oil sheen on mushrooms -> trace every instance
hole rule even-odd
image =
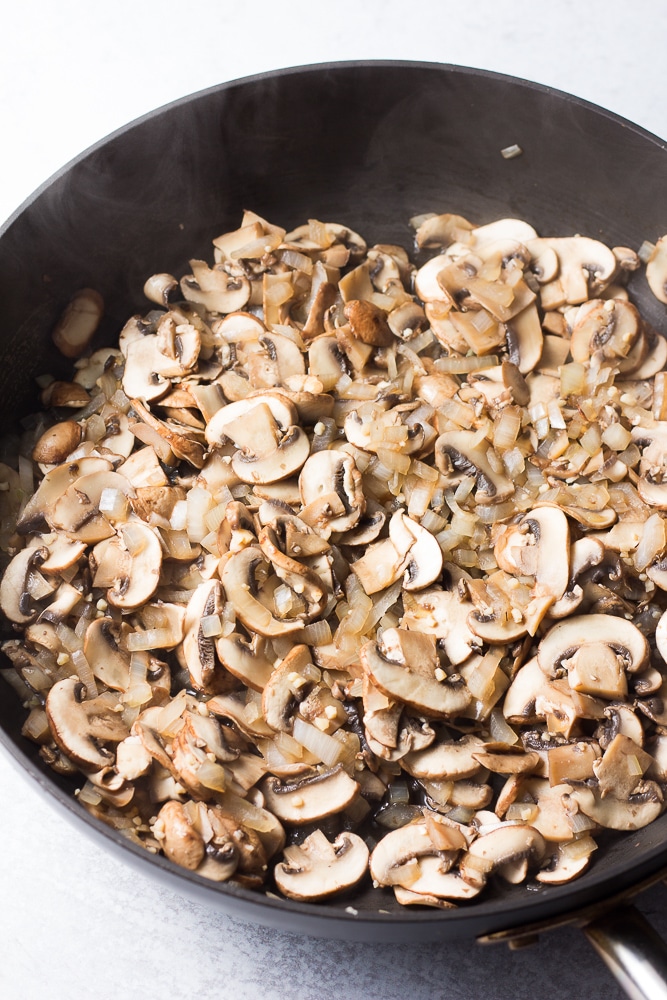
[[[6,625],[5,674],[27,709],[23,731],[54,771],[69,777],[81,805],[135,842],[204,877],[313,902],[374,885],[379,905],[391,894],[404,906],[469,906],[491,882],[561,884],[587,870],[601,832],[638,830],[664,811],[667,767],[667,343],[642,317],[625,289],[627,276],[644,265],[649,287],[665,302],[665,237],[636,251],[583,236],[540,235],[524,220],[503,219],[480,226],[456,214],[414,218],[416,264],[403,246],[367,243],[345,225],[312,220],[290,232],[247,211],[238,229],[215,238],[212,260],[193,259],[185,276],[156,273],[145,282],[146,312],[129,318],[112,348],[96,348],[92,339],[104,305],[93,289],[76,294],[53,333],[55,342],[75,366],[70,382],[39,379],[43,411],[26,420],[15,461],[0,468],[0,542],[4,555],[0,602]]]

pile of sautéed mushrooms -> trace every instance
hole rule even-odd
[[[147,311],[128,319],[112,349],[90,347],[105,304],[93,289],[74,296],[52,337],[75,367],[71,382],[40,379],[43,412],[25,423],[16,465],[2,465],[0,542],[6,555],[0,603],[13,635],[1,647],[14,668],[3,672],[26,704],[25,734],[56,773],[75,776],[80,804],[135,842],[202,876],[305,900],[323,900],[369,881],[402,903],[447,908],[475,899],[490,881],[564,883],[588,868],[601,830],[636,831],[662,814],[667,782],[667,344],[640,315],[624,287],[627,276],[642,266],[654,295],[667,303],[667,237],[634,251],[581,236],[539,236],[525,220],[504,219],[480,226],[452,213],[414,218],[418,268],[400,245],[370,245],[344,225],[311,220],[290,233],[247,211],[239,228],[215,239],[213,261],[192,260],[187,275],[154,274],[146,282]]]

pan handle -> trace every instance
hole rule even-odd
[[[583,928],[588,939],[632,1000],[667,1000],[667,946],[654,929],[634,906],[621,906],[595,919]]]

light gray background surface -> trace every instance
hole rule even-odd
[[[32,191],[70,158],[117,127],[169,101],[223,81],[284,66],[360,58],[394,58],[449,62],[501,71],[556,87],[605,106],[667,139],[666,79],[667,7],[659,0],[615,0],[584,4],[576,0],[493,0],[429,2],[425,0],[362,0],[338,2],[251,0],[243,6],[223,0],[117,0],[113,3],[36,0],[21,5],[1,0],[3,52],[0,61],[0,220],[7,218]],[[328,943],[240,923],[161,888],[100,851],[77,829],[65,823],[0,752],[0,996],[5,1000],[114,1000],[126,997],[182,997],[278,1000],[403,1000],[525,1000],[544,994],[552,1000],[616,1000],[623,995],[576,929],[549,932],[536,946],[512,954],[503,946],[482,949],[474,945],[407,947]],[[640,907],[667,936],[667,890],[659,886],[642,896]]]

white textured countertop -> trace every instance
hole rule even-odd
[[[289,65],[362,58],[405,59],[448,62],[496,70],[560,88],[608,108],[667,138],[667,102],[664,97],[664,55],[667,45],[667,7],[659,0],[608,0],[604,5],[562,0],[546,5],[523,1],[478,0],[474,3],[376,0],[322,4],[300,0],[279,4],[258,0],[243,5],[205,0],[185,4],[171,0],[117,0],[111,5],[77,0],[33,0],[22,5],[5,3],[0,71],[0,220],[5,218],[58,167],[108,132],[164,103],[223,81]],[[167,891],[105,853],[57,814],[0,752],[0,996],[9,1000],[109,1000],[132,996],[295,1000],[437,998],[452,1000],[526,1000],[540,993],[554,1000],[617,999],[623,995],[577,930],[550,931],[536,946],[511,953],[503,946],[385,946],[316,941],[242,923]],[[666,889],[658,887],[642,895],[640,907],[667,936]]]

